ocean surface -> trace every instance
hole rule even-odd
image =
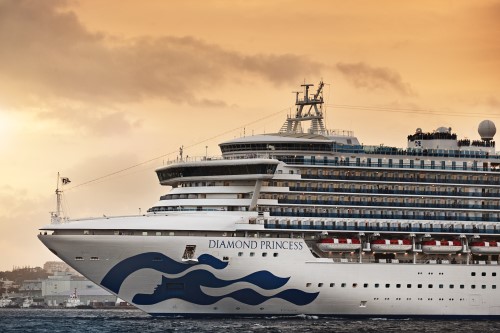
[[[193,333],[216,332],[225,333],[236,332],[240,333],[251,332],[301,333],[306,332],[404,332],[500,332],[500,321],[480,320],[441,320],[419,319],[388,319],[384,318],[362,319],[345,319],[341,318],[301,316],[291,317],[245,318],[215,319],[163,318],[152,317],[138,310],[81,310],[65,309],[61,310],[49,309],[0,309],[0,333],[21,332],[45,332],[49,333],[70,332],[100,333],[133,332],[145,333],[156,332],[188,332]]]

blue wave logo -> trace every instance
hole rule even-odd
[[[178,278],[170,278],[163,275],[161,283],[156,287],[152,294],[138,294],[134,296],[132,302],[138,305],[152,305],[170,299],[176,298],[200,305],[209,305],[228,297],[248,305],[257,305],[273,298],[280,298],[296,305],[306,305],[315,300],[319,293],[309,293],[296,289],[288,289],[271,296],[265,296],[249,288],[240,289],[222,296],[211,296],[204,293],[201,287],[218,288],[226,287],[239,282],[246,282],[266,290],[274,290],[282,287],[288,282],[289,278],[281,278],[267,271],[259,271],[235,280],[225,280],[217,278],[214,274],[201,268],[193,270]],[[205,253],[198,257],[198,263],[190,264],[178,262],[160,253],[145,253],[125,259],[113,267],[106,275],[100,283],[113,292],[118,293],[123,281],[131,274],[140,269],[148,268],[153,269],[165,274],[179,274],[190,268],[206,265],[218,270],[223,270],[229,264]]]

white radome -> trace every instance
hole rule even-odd
[[[496,127],[493,121],[489,120],[484,120],[479,124],[478,128],[478,132],[482,139],[485,140],[489,140],[493,139],[493,138],[496,133]]]

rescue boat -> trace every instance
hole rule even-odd
[[[461,242],[457,240],[449,241],[444,241],[431,240],[422,242],[422,251],[428,254],[451,253],[455,253],[461,250],[462,246]]]
[[[319,241],[317,245],[320,250],[324,252],[337,252],[350,251],[359,250],[361,247],[361,243],[359,239],[341,238],[324,238]]]
[[[412,244],[410,240],[406,239],[400,240],[402,239],[378,239],[371,242],[371,250],[374,252],[406,252],[412,248]]]
[[[490,241],[491,242],[483,241],[474,241],[469,244],[470,249],[472,253],[477,254],[500,254],[500,242]]]

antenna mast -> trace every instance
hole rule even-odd
[[[63,222],[63,221],[67,219],[63,215],[62,206],[62,197],[63,191],[59,189],[60,182],[61,180],[60,174],[58,171],[57,179],[57,183],[55,192],[56,196],[56,210],[55,212],[51,212],[51,223],[55,224]],[[63,184],[68,183],[69,179],[65,178],[65,180],[63,180]]]
[[[326,135],[328,134],[323,121],[323,90],[324,84],[321,80],[315,95],[309,95],[309,88],[315,86],[312,84],[305,84],[301,85],[304,89],[304,95],[303,99],[298,98],[301,92],[292,92],[296,94],[296,112],[294,117],[289,117],[283,125],[279,133],[303,133],[301,122],[306,121],[311,121],[311,124],[308,133]]]

